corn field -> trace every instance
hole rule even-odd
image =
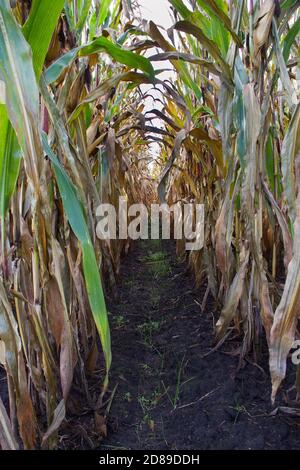
[[[97,207],[104,202],[117,206],[120,197],[125,198],[129,205],[142,202],[148,207],[156,201],[171,205],[179,201],[203,204],[205,211],[204,244],[201,250],[186,252],[184,239],[175,241],[177,255],[192,272],[196,287],[206,286],[198,316],[205,315],[207,298],[212,298],[218,315],[214,326],[215,348],[219,348],[233,337],[239,337],[238,364],[249,356],[260,368],[258,348],[266,341],[269,357],[270,404],[274,404],[287,373],[287,366],[294,343],[299,338],[298,323],[300,314],[300,0],[168,0],[168,7],[173,26],[166,31],[158,24],[144,19],[137,0],[0,0],[0,209],[1,227],[0,300],[0,362],[5,372],[9,400],[8,407],[0,396],[0,445],[2,449],[55,449],[61,428],[68,415],[74,389],[81,389],[91,410],[98,410],[112,398],[110,371],[114,364],[114,349],[111,345],[111,330],[106,298],[118,299],[123,259],[131,256],[131,239],[101,240],[96,235]],[[300,395],[300,368],[298,364],[295,385],[298,399]],[[166,69],[171,69],[170,79],[163,78]],[[92,377],[98,384],[91,390]]]

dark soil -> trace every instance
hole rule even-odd
[[[228,338],[221,347],[215,350],[214,325],[218,318],[219,313],[212,298],[208,298],[204,313],[200,308],[206,289],[204,284],[200,290],[194,290],[193,276],[188,273],[185,264],[178,261],[173,242],[143,241],[135,244],[123,263],[118,289],[119,302],[112,301],[108,303],[112,336],[113,360],[110,379],[110,394],[105,399],[110,406],[106,421],[103,417],[104,410],[94,413],[80,389],[74,390],[69,399],[67,420],[60,430],[59,449],[95,448],[104,450],[137,449],[203,450],[208,449],[300,449],[300,418],[290,416],[279,411],[274,416],[270,398],[271,389],[268,368],[268,352],[263,340],[262,352],[257,366],[250,355],[239,369],[239,350],[242,338]],[[295,406],[294,398],[295,368],[289,360],[288,377],[278,396],[276,406]],[[0,367],[0,388],[1,396],[7,407],[8,401],[5,379]],[[100,371],[91,381],[92,392],[99,394],[99,387],[104,373]]]
[[[242,338],[225,342],[216,352],[210,352],[215,345],[214,325],[218,317],[213,300],[209,298],[204,313],[199,309],[207,286],[197,291],[193,290],[193,279],[186,271],[185,265],[179,263],[172,242],[146,241],[137,244],[125,261],[122,269],[119,304],[112,303],[109,307],[111,314],[113,362],[111,377],[111,387],[117,386],[108,419],[108,437],[103,441],[101,449],[194,449],[300,449],[300,418],[291,417],[279,411],[275,416],[269,415],[273,410],[270,399],[271,386],[268,370],[268,354],[265,345],[257,367],[251,358],[238,370],[239,358],[238,349]],[[276,405],[288,406],[291,393],[286,393],[283,388],[279,394]],[[286,391],[295,382],[295,366],[291,367],[285,386]]]

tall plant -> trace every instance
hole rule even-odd
[[[190,254],[190,260],[199,282],[205,272],[208,280],[207,298],[209,291],[221,302],[222,310],[216,326],[217,337],[220,342],[230,333],[232,323],[244,336],[241,352],[241,360],[252,348],[256,354],[262,324],[269,345],[270,355],[270,368],[273,386],[273,400],[286,371],[286,361],[295,337],[298,318],[299,277],[298,254],[298,169],[297,156],[299,152],[299,92],[296,79],[299,69],[298,56],[299,2],[250,1],[248,10],[248,2],[200,1],[170,0],[176,22],[168,33],[174,44],[161,37],[159,31],[152,25],[150,33],[164,51],[153,59],[172,60],[178,73],[177,84],[191,117],[179,113],[171,102],[165,101],[166,128],[171,134],[167,144],[174,146],[173,154],[161,176],[160,187],[162,194],[169,188],[168,198],[190,197],[206,205],[206,243],[201,254]],[[279,288],[278,280],[283,268],[287,273],[283,291]]]
[[[141,172],[122,142],[122,126],[136,127],[134,108],[138,98],[132,87],[154,79],[154,70],[147,59],[123,45],[129,33],[121,30],[122,4],[118,1],[100,2],[66,2],[55,0],[50,11],[48,1],[33,0],[30,4],[18,0],[12,9],[8,0],[0,0],[0,76],[5,86],[5,104],[1,106],[1,146],[0,150],[2,258],[0,329],[0,358],[7,372],[10,403],[10,415],[0,406],[0,435],[2,448],[16,448],[20,438],[25,448],[53,446],[59,428],[65,417],[70,391],[74,382],[80,383],[91,406],[97,410],[107,389],[111,357],[110,333],[101,276],[107,273],[113,290],[123,245],[114,246],[96,239],[95,227],[97,205],[105,199],[114,200],[120,195],[135,198],[132,172]],[[105,371],[100,379],[98,396],[91,397],[86,374],[99,368],[97,330],[104,355]],[[111,91],[120,84],[120,95]],[[111,34],[103,34],[108,26]],[[44,429],[44,414],[48,427]]]

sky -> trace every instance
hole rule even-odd
[[[141,12],[143,19],[150,21],[151,20],[159,27],[160,31],[166,38],[169,41],[166,30],[173,25],[173,21],[170,15],[170,4],[168,0],[138,0],[139,5],[140,3]],[[167,60],[162,62],[153,62],[153,67],[156,69],[170,68],[170,64]],[[159,76],[160,79],[166,79],[170,77],[173,73],[167,72]],[[148,55],[151,55],[155,53],[153,49]]]
[[[169,12],[169,4],[168,0],[138,0],[139,5],[140,3],[142,17],[147,20],[151,20],[158,26],[160,26],[166,30],[172,26],[173,22]],[[155,108],[161,110],[162,106],[159,102],[155,102],[150,98],[145,99],[145,110],[149,112],[155,105]],[[170,69],[171,65],[167,60],[162,62],[153,62],[153,67],[156,69]],[[161,94],[148,85],[142,85],[141,89],[144,93],[151,89],[151,95],[155,97],[161,98]],[[161,80],[172,78],[172,71],[168,70],[158,75]],[[151,149],[154,157],[159,153],[159,145],[155,144],[151,144]],[[151,125],[161,127],[161,122],[157,119],[152,119]],[[169,40],[164,30],[160,28],[160,30],[166,37]],[[152,50],[150,55],[155,54],[155,50]]]
[[[141,5],[141,11],[144,18],[150,20],[154,21],[158,25],[160,25],[166,28],[171,27],[172,23],[170,16],[168,12],[169,4],[168,0],[139,0],[139,4]]]

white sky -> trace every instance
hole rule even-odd
[[[141,11],[144,18],[150,20],[154,21],[158,25],[160,25],[166,28],[171,27],[172,23],[169,13],[169,4],[168,0],[138,0],[141,7]]]
[[[150,21],[151,19],[158,27],[160,26],[166,30],[173,25],[173,21],[170,15],[170,3],[166,0],[137,0],[141,8],[141,12],[143,19]],[[149,111],[154,108],[161,110],[162,106],[159,102],[155,102],[150,98],[145,99],[145,110]],[[170,69],[171,65],[169,61],[165,61],[161,62],[152,62],[154,69]],[[150,94],[154,97],[161,98],[163,97],[158,91],[152,90],[150,85],[142,85],[141,89],[144,93],[151,89]],[[161,80],[168,79],[173,75],[172,71],[168,70],[158,75]],[[155,144],[151,144],[151,149],[154,157],[159,153],[159,145]],[[155,118],[148,124],[151,125],[161,127],[161,121]],[[151,55],[155,54],[155,48],[145,55]],[[169,41],[169,39],[163,29],[159,28],[162,34],[164,34]]]
[[[170,4],[168,0],[138,0],[141,10],[141,14],[144,19],[149,21],[151,20],[158,26],[160,31],[166,38],[169,41],[166,30],[173,25],[173,21],[170,15]],[[155,69],[161,69],[165,68],[169,69],[171,65],[168,60],[161,62],[153,62],[152,64]],[[166,79],[172,76],[172,72],[167,72],[159,75],[160,80]],[[155,54],[155,50],[151,50],[145,56]]]

